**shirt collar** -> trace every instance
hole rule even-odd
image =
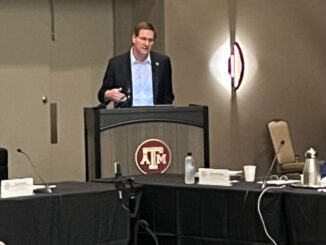
[[[131,48],[130,53],[131,64],[138,63],[146,63],[151,64],[151,58],[149,54],[146,59],[142,62],[141,62],[137,60],[136,59],[134,56],[133,51],[132,53],[133,48]]]

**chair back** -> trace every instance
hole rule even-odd
[[[0,148],[0,180],[8,179],[8,153],[7,149],[3,148]]]
[[[284,144],[280,150],[277,156],[277,159],[279,164],[283,164],[293,162],[295,162],[295,155],[290,134],[288,125],[286,121],[282,120],[274,120],[268,123],[268,127],[272,142],[275,153],[276,153],[280,146],[281,141],[284,140]]]

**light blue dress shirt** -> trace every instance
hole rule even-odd
[[[136,60],[133,54],[132,49],[130,52],[131,61],[132,83],[132,95],[133,99],[132,104],[134,106],[150,106],[154,105],[153,98],[153,91],[152,72],[151,61],[150,56],[149,54],[145,61],[141,62]]]

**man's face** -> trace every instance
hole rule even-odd
[[[151,30],[149,30],[143,29],[139,31],[139,35],[137,36],[133,35],[132,38],[134,49],[134,51],[141,55],[147,56],[151,50],[154,43],[154,32]]]

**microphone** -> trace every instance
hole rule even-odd
[[[114,183],[115,187],[115,188],[118,192],[118,197],[120,201],[123,201],[123,197],[124,193],[125,192],[128,185],[129,185],[130,190],[129,194],[129,198],[128,202],[129,208],[128,208],[123,204],[122,203],[123,208],[129,212],[132,217],[135,215],[136,205],[136,198],[135,185],[134,187],[135,182],[135,178],[131,177],[125,178],[122,174],[121,170],[121,166],[119,162],[114,162],[114,169],[115,177],[110,181],[108,182],[113,183]]]
[[[131,98],[131,90],[129,86],[128,85],[127,94],[127,99],[130,100]]]
[[[24,152],[24,151],[19,148],[18,147],[17,152],[23,154],[27,159],[37,176],[45,187],[44,189],[38,189],[37,192],[53,193],[48,184],[46,183],[37,170],[28,154]]]
[[[130,100],[131,96],[131,90],[129,85],[128,84],[126,91],[125,95],[126,93],[126,99],[127,101]]]
[[[276,161],[278,155],[281,149],[285,143],[285,141],[283,140],[281,140],[278,148],[276,152],[270,168],[264,180],[262,185],[262,189],[264,189],[266,187],[266,183],[268,178],[270,175]]]
[[[135,181],[134,177],[130,177],[132,178],[128,178],[127,181],[130,187],[129,204],[129,210],[132,215],[135,213],[136,207],[136,199],[134,183]]]
[[[120,102],[116,102],[115,107],[126,108],[131,106],[131,89],[129,85],[130,82],[128,80],[127,83],[128,84],[123,91],[125,93],[125,97]]]
[[[118,178],[122,176],[121,171],[121,167],[119,162],[115,162],[114,165],[115,178]]]

